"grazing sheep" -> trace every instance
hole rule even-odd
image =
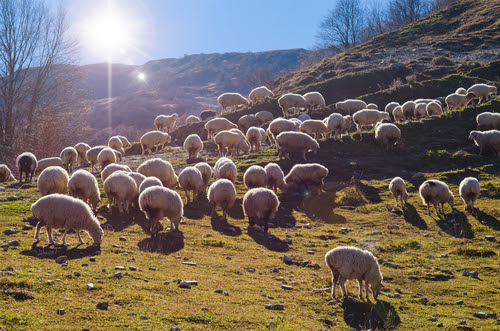
[[[232,160],[226,157],[222,157],[217,160],[217,161],[214,166],[214,170],[213,174],[215,179],[225,178],[229,180],[233,183],[235,183],[237,176],[237,170],[236,166]]]
[[[159,158],[154,158],[144,161],[137,169],[137,171],[147,177],[152,176],[156,177],[162,182],[163,186],[171,189],[175,189],[178,184],[178,179],[170,162],[163,160]]]
[[[352,116],[350,115],[345,115],[344,117],[343,115],[344,121],[344,126],[342,134],[348,134],[351,128],[352,122]]]
[[[429,103],[435,101],[435,99],[427,99],[422,98],[414,100],[415,104],[422,103],[428,104]]]
[[[483,152],[484,148],[492,148],[500,158],[500,131],[496,130],[489,130],[484,132],[476,131],[471,131],[468,140],[474,140],[475,144],[480,148],[480,154],[484,153]]]
[[[45,169],[50,166],[58,166],[63,168],[63,163],[60,157],[52,157],[50,158],[46,158],[42,159],[37,162],[37,166],[35,170],[35,174],[39,174]]]
[[[107,165],[101,172],[101,178],[103,182],[113,173],[116,171],[119,171],[132,172],[132,171],[129,166],[114,163]]]
[[[233,128],[237,128],[238,126],[225,118],[216,118],[208,121],[204,126],[207,131],[208,131],[208,140],[212,139],[216,134],[224,130],[229,130]]]
[[[29,152],[25,152],[21,154],[16,158],[16,165],[19,171],[20,177],[18,182],[22,182],[22,177],[24,172],[25,176],[25,182],[29,181],[28,180],[28,175],[30,175],[30,182],[32,179],[32,177],[34,173],[37,166],[37,160],[34,154],[33,154]]]
[[[187,136],[183,144],[184,151],[185,150],[188,154],[188,160],[191,159],[196,159],[199,157],[199,153],[203,148],[203,143],[200,137],[196,134],[192,134],[188,136]]]
[[[500,113],[484,112],[476,116],[477,128],[477,130],[489,130],[493,129],[496,130],[500,130]]]
[[[124,213],[129,214],[129,205],[137,199],[138,189],[135,180],[122,171],[116,171],[109,176],[103,183],[104,190],[108,198],[108,210],[111,210],[111,206],[115,203],[118,207],[120,214]]]
[[[200,113],[200,119],[203,121],[207,120],[216,116],[217,114],[217,112],[213,110],[207,109],[209,110],[205,110]]]
[[[345,119],[341,114],[335,113],[333,113],[324,120],[330,132],[330,137],[336,138],[340,138],[342,134],[345,130]],[[350,119],[350,115],[346,115],[349,116]]]
[[[268,222],[274,218],[280,204],[277,196],[273,191],[264,187],[250,188],[243,197],[243,209],[245,214],[249,220],[249,225],[252,226],[256,223],[264,224],[264,232],[268,232]]]
[[[233,206],[236,199],[236,190],[233,183],[230,180],[223,178],[217,180],[209,187],[208,192],[208,199],[212,206],[212,216],[217,216],[216,209],[218,207],[222,208],[223,216],[223,220],[227,220],[227,211]]]
[[[367,103],[366,109],[371,109],[378,110],[378,106],[377,105],[373,103],[369,103],[368,105]]]
[[[331,298],[335,299],[336,286],[339,282],[344,299],[348,297],[345,285],[346,280],[355,279],[358,281],[359,293],[360,300],[363,298],[363,281],[365,284],[365,298],[369,302],[369,288],[371,289],[374,299],[376,300],[382,286],[383,279],[378,262],[374,255],[369,251],[350,246],[340,246],[331,250],[325,254],[325,261],[327,266],[331,269],[332,275],[332,285]]]
[[[262,128],[258,128],[256,129],[260,132],[261,136],[261,144],[265,144],[267,137],[266,131]]]
[[[122,140],[117,136],[113,136],[109,138],[108,142],[108,146],[113,149],[120,152],[123,156],[125,154]]]
[[[5,182],[14,181],[16,180],[14,176],[12,174],[10,170],[7,165],[3,164],[0,164],[0,182]]]
[[[123,147],[123,148],[130,147],[131,145],[130,141],[124,136],[118,135],[119,136],[115,136],[117,137],[121,140]]]
[[[477,179],[473,177],[467,177],[460,182],[459,188],[459,192],[460,196],[463,200],[465,205],[465,210],[468,211],[473,212],[474,208],[474,202],[478,199],[480,192],[480,185]]]
[[[97,164],[98,163],[98,159],[97,159],[99,154],[103,149],[109,147],[107,146],[101,145],[90,148],[86,153],[86,158],[91,165],[91,170],[93,171],[95,167],[95,171],[97,171],[96,163]]]
[[[260,124],[259,120],[252,114],[248,114],[239,118],[238,123],[238,128],[245,134],[250,127],[255,126],[259,126]]]
[[[394,147],[399,141],[401,137],[401,132],[399,128],[395,125],[391,123],[384,123],[380,122],[375,125],[375,137],[381,144],[383,148],[390,152],[392,151]]]
[[[312,108],[319,107],[325,107],[326,105],[325,101],[321,93],[314,91],[316,92],[309,92],[303,95],[304,99],[305,99],[311,104]]]
[[[456,94],[466,95],[467,94],[467,90],[465,88],[461,87],[459,88],[455,91],[455,95]]]
[[[233,131],[228,131],[224,130],[216,134],[214,138],[214,142],[218,147],[219,155],[222,156],[228,155],[229,153],[234,154],[237,150],[239,146],[240,142],[247,139],[241,134]]]
[[[268,134],[270,141],[275,141],[276,138],[280,133],[288,131],[298,131],[299,129],[300,123],[298,123],[298,124],[291,120],[289,120],[282,118],[275,118],[270,124],[268,128],[268,129],[271,134],[271,135]]]
[[[276,142],[278,149],[278,156],[281,160],[282,155],[285,155],[290,160],[290,152],[301,152],[303,161],[307,161],[306,156],[306,152],[310,151],[316,156],[320,148],[317,141],[308,135],[304,133],[300,132],[281,132],[276,138]]]
[[[427,114],[426,108],[427,106],[427,104],[422,102],[420,103],[418,103],[415,105],[413,117],[417,120],[423,119]]]
[[[36,229],[34,238],[40,242],[39,236],[41,228],[45,226],[47,230],[48,239],[51,244],[54,244],[52,233],[52,229],[65,229],[62,239],[62,244],[67,246],[66,239],[66,235],[70,229],[74,229],[77,233],[80,245],[84,243],[79,232],[84,231],[88,232],[95,245],[101,244],[104,233],[97,218],[93,214],[89,206],[82,201],[72,197],[56,193],[43,197],[34,203],[31,207],[31,211],[34,217],[39,220]]]
[[[294,107],[300,108],[304,108],[308,110],[311,108],[311,105],[302,95],[290,93],[288,93],[278,98],[278,103],[281,108],[284,115],[288,114],[288,109]]]
[[[308,114],[304,113],[302,114],[300,114],[296,119],[300,121],[301,121],[301,123],[307,120],[310,120],[311,118]]]
[[[86,155],[87,151],[91,148],[90,147],[88,144],[81,142],[79,143],[78,143],[73,147],[77,150],[78,156],[78,165],[86,165],[88,162]]]
[[[169,134],[159,131],[150,131],[141,136],[140,141],[142,148],[142,155],[144,155],[146,151],[152,152],[152,148],[157,147],[156,151],[158,151],[166,146],[166,144],[171,142],[171,138]]]
[[[287,191],[292,191],[297,190],[301,192],[305,190],[307,196],[310,190],[313,196],[321,193],[322,188],[324,181],[328,174],[328,169],[325,167],[317,163],[310,163],[306,164],[298,164],[294,165],[290,171],[285,177],[284,179],[287,186]],[[309,189],[312,185],[312,190]]]
[[[416,106],[416,103],[413,101],[407,101],[401,106],[402,108],[402,110],[404,118],[408,120],[412,119],[414,115],[414,111]]]
[[[255,117],[259,120],[260,124],[263,124],[272,121],[274,118],[273,114],[271,112],[264,110],[260,111],[255,114]]]
[[[157,186],[163,187],[163,185],[161,181],[156,177],[152,176],[148,177],[146,177],[142,182],[139,187],[139,194],[143,192],[146,189],[150,187]]]
[[[141,192],[139,188],[143,182],[147,177],[137,172],[126,172],[126,174],[134,180],[138,189],[138,194]],[[137,198],[133,201],[133,205],[137,208],[139,208],[138,200],[138,196],[137,194]],[[153,177],[153,178],[157,179],[154,177]]]
[[[58,166],[49,166],[41,172],[40,176],[38,177],[37,186],[42,196],[44,196],[55,193],[68,194],[68,187],[69,177],[67,172],[62,168]]]
[[[273,135],[269,128],[267,128],[265,132],[266,132],[266,135],[269,140],[269,143],[271,147],[275,144],[275,140]]]
[[[474,93],[474,94],[478,99],[479,97],[479,104],[488,100],[491,93],[494,97],[495,96],[497,92],[497,88],[495,86],[491,86],[486,84],[475,84],[468,89],[467,88],[467,93]]]
[[[316,120],[308,119],[301,123],[299,127],[300,132],[303,132],[313,136],[316,139],[320,137],[323,135],[325,136],[331,131],[327,125],[321,120]]]
[[[272,162],[267,164],[264,168],[266,172],[267,176],[267,188],[271,189],[276,193],[278,188],[282,191],[286,190],[286,185],[284,181],[284,174],[282,170],[278,164]]]
[[[384,111],[380,111],[371,109],[364,109],[356,112],[352,117],[353,120],[356,125],[358,132],[365,127],[369,127],[370,128],[378,122],[385,119],[390,121],[390,115]]]
[[[264,134],[264,138],[262,137],[261,130],[263,131],[263,129],[253,126],[248,129],[246,134],[246,138],[249,143],[251,147],[252,152],[256,151],[260,151],[262,144],[262,143],[265,138],[265,131]]]
[[[162,129],[166,129],[168,134],[173,127],[174,127],[178,117],[178,114],[175,113],[171,115],[159,115],[155,118],[154,123],[155,127],[156,126],[158,131],[161,131]]]
[[[247,189],[250,189],[260,187],[266,187],[268,181],[267,174],[266,170],[262,167],[257,165],[253,165],[248,168],[245,172],[243,178],[244,184]]]
[[[432,102],[431,102],[426,105],[426,112],[429,117],[439,115],[443,113],[443,112],[442,108],[440,104],[437,100]]]
[[[397,102],[391,102],[387,104],[385,108],[385,112],[390,113],[388,114],[393,115],[393,110],[397,107],[401,105]]]
[[[470,92],[471,93],[467,93],[467,95],[457,94],[454,93],[447,96],[445,99],[446,104],[449,110],[466,107],[470,102],[472,100],[476,98],[476,96],[474,93]]]
[[[75,198],[79,198],[89,203],[93,210],[97,210],[98,205],[101,201],[100,196],[100,192],[97,180],[91,173],[86,170],[81,169],[74,172],[68,182],[69,195]]]
[[[446,183],[438,180],[426,180],[419,188],[419,193],[422,200],[423,204],[427,206],[428,215],[430,215],[430,206],[431,202],[435,207],[436,215],[439,215],[438,208],[439,206],[440,212],[444,214],[444,204],[448,203],[452,209],[453,208],[454,198],[453,193],[449,189]]]
[[[147,218],[151,221],[150,231],[154,234],[158,234],[158,224],[161,219],[165,217],[169,219],[171,224],[171,230],[175,231],[179,231],[179,227],[180,223],[183,218],[183,203],[179,194],[173,190],[165,187],[154,186],[146,189],[139,195],[139,201],[140,209],[145,213]]]
[[[393,195],[396,203],[396,207],[398,208],[399,206],[398,197],[401,201],[401,208],[405,209],[405,204],[406,204],[409,197],[409,195],[406,188],[406,184],[404,180],[400,177],[395,177],[390,183],[389,185],[389,189]]]
[[[101,171],[108,165],[116,162],[117,160],[115,152],[111,148],[107,147],[101,150],[98,155],[97,159],[101,168]]]
[[[201,120],[200,118],[194,115],[190,115],[186,118],[185,123],[186,125],[190,125],[194,123],[200,122]]]
[[[255,104],[268,98],[274,98],[274,93],[266,87],[265,86],[262,86],[255,88],[250,92],[248,96],[248,100],[250,105]]]
[[[194,167],[198,169],[201,172],[203,180],[204,187],[203,192],[206,192],[207,190],[210,179],[212,177],[213,171],[212,167],[207,163],[205,162],[201,162],[194,165]]]
[[[195,167],[190,166],[183,169],[179,175],[179,185],[181,190],[184,190],[188,204],[190,202],[190,198],[189,191],[193,191],[193,201],[196,201],[198,195],[204,192],[204,187],[203,178],[201,172]]]
[[[238,93],[223,93],[217,98],[217,102],[221,105],[221,113],[224,114],[226,109],[226,108],[230,107],[233,109],[238,106],[241,105],[248,105],[248,100],[240,94]]]
[[[398,106],[393,109],[393,113],[394,121],[396,122],[400,122],[405,120],[406,118],[403,112],[402,107],[403,106]]]
[[[352,115],[356,112],[362,109],[365,109],[367,105],[364,101],[360,100],[350,99],[349,99],[342,101],[338,102],[335,104],[335,108],[346,115]]]

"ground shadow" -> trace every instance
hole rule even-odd
[[[129,208],[129,214],[123,214],[119,213],[117,207],[112,207],[110,211],[106,206],[99,207],[98,214],[106,219],[106,223],[100,224],[103,229],[117,232],[122,231],[127,228],[135,224],[139,225],[146,233],[149,233],[150,221],[145,217],[144,213],[137,208]]]
[[[436,220],[437,225],[445,232],[450,235],[456,238],[474,238],[474,232],[472,229],[471,225],[468,221],[467,217],[464,213],[455,209],[450,213],[445,215],[443,219],[443,216]]]
[[[300,205],[300,209],[304,212],[311,221],[320,221],[327,224],[343,224],[347,223],[347,219],[344,216],[334,213],[334,208],[337,207],[335,203],[336,193],[335,191],[325,191],[315,196],[306,196],[302,201]]]
[[[385,330],[393,328],[402,323],[396,310],[389,302],[378,300],[375,305],[366,302],[360,301],[350,298],[346,298],[342,304],[344,311],[344,320],[346,324],[352,328],[361,329],[381,329]]]
[[[279,252],[285,252],[289,251],[290,247],[280,239],[269,232],[267,234],[260,229],[254,226],[251,227],[248,227],[248,235],[258,244],[264,246],[268,249],[272,251]]]
[[[68,260],[78,259],[90,256],[100,255],[100,245],[94,245],[88,246],[85,244],[79,244],[71,248],[67,246],[57,245],[57,246],[50,244],[45,245],[40,242],[34,242],[32,245],[30,250],[25,250],[20,252],[21,254],[26,256],[30,256],[42,259],[51,259],[55,260],[60,256],[66,256]],[[82,235],[82,239],[85,240],[85,235]]]
[[[184,205],[184,215],[183,215],[185,218],[197,220],[201,219],[206,215],[210,215],[212,208],[211,204],[209,202],[206,197],[198,197],[197,201],[191,201],[191,202]]]
[[[160,232],[154,235],[149,238],[144,239],[138,243],[138,246],[141,251],[152,252],[166,254],[170,254],[178,251],[184,248],[184,237],[183,232],[179,231],[172,231],[168,232]]]
[[[417,228],[422,230],[426,230],[428,227],[426,223],[423,219],[418,213],[416,209],[413,205],[412,205],[406,202],[405,207],[403,210],[403,216],[406,222]]]
[[[227,213],[231,218],[236,219],[244,219],[245,217],[242,206],[242,199],[236,199],[235,203],[233,205],[228,211]]]
[[[215,216],[211,217],[211,223],[212,229],[225,235],[230,236],[238,236],[242,234],[242,233],[241,229],[237,226],[232,225],[227,222],[227,218],[226,220],[221,216]]]
[[[500,221],[496,218],[495,217],[484,212],[476,208],[473,209],[472,215],[482,224],[486,225],[491,228],[498,231],[500,230]]]

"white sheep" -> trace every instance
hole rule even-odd
[[[476,131],[471,131],[468,139],[474,141],[476,145],[480,148],[480,154],[484,153],[483,152],[484,148],[492,148],[500,158],[500,131],[496,130],[489,130],[484,132]]]
[[[267,136],[266,131],[262,128],[258,128],[256,129],[260,132],[261,136],[261,143],[262,145],[265,144],[266,140],[267,140]]]
[[[227,211],[233,206],[236,199],[236,190],[233,183],[230,180],[223,178],[217,180],[209,187],[208,192],[208,199],[212,206],[212,216],[217,216],[216,209],[218,207],[222,208],[223,216],[223,220],[227,220]]]
[[[270,141],[275,141],[276,138],[280,133],[288,131],[298,131],[299,129],[300,123],[297,124],[297,123],[291,120],[286,119],[282,118],[275,118],[270,124],[268,128],[268,129],[271,134],[271,135],[268,134]]]
[[[306,194],[312,193],[310,194],[315,195],[321,193],[322,188],[324,181],[328,174],[328,169],[325,167],[317,163],[309,163],[307,164],[298,164],[294,165],[284,179],[287,187],[287,191],[294,191],[298,190],[302,193],[305,189]]]
[[[269,145],[272,147],[275,143],[274,135],[272,133],[269,128],[269,126],[265,131],[266,135],[269,140]]]
[[[45,226],[47,230],[48,239],[51,244],[54,244],[52,233],[52,229],[65,229],[62,239],[63,245],[66,245],[66,235],[70,229],[74,229],[77,233],[80,245],[84,243],[79,232],[84,231],[88,232],[95,245],[101,244],[104,233],[97,218],[93,214],[89,206],[82,201],[72,197],[56,193],[43,197],[34,203],[31,207],[31,211],[34,217],[39,220],[36,229],[34,238],[40,242],[39,236],[41,228]]]
[[[88,163],[88,161],[86,155],[87,151],[91,148],[90,147],[88,144],[81,142],[79,143],[78,143],[73,147],[77,150],[78,156],[78,165],[84,165]]]
[[[477,179],[473,177],[467,177],[460,182],[459,188],[459,192],[460,196],[463,200],[465,205],[465,210],[468,211],[473,212],[474,208],[474,202],[478,199],[480,192],[480,185]]]
[[[97,170],[96,164],[98,163],[97,156],[98,158],[98,155],[103,149],[108,147],[109,146],[100,145],[99,146],[95,146],[87,150],[86,154],[86,158],[91,165],[91,170]]]
[[[260,111],[255,114],[255,117],[259,120],[260,124],[263,124],[272,121],[274,118],[273,114],[271,112],[264,110]]]
[[[443,112],[442,108],[440,104],[437,100],[432,102],[431,102],[426,105],[426,112],[429,117],[439,115],[443,113]]]
[[[278,98],[278,103],[281,108],[284,115],[288,114],[288,109],[294,107],[300,108],[304,108],[308,110],[311,108],[311,105],[302,95],[290,93],[288,93]]]
[[[60,157],[49,157],[51,158],[46,158],[39,160],[38,160],[36,169],[35,170],[35,174],[39,174],[45,169],[50,166],[56,166],[63,167],[63,163]]]
[[[237,176],[237,170],[236,166],[232,160],[226,157],[222,157],[217,160],[217,161],[214,166],[214,168],[213,175],[215,179],[225,178],[229,180],[234,183],[235,183]]]
[[[7,165],[3,164],[0,164],[0,182],[5,182],[14,181],[16,180],[14,176],[12,174],[10,170]]]
[[[392,151],[394,147],[399,141],[401,137],[401,132],[399,128],[395,125],[391,123],[386,123],[378,122],[375,127],[375,137],[381,144],[383,148],[390,152]]]
[[[199,157],[199,153],[202,151],[203,147],[203,143],[199,135],[195,134],[191,134],[186,137],[186,138],[183,144],[184,151],[185,150],[188,154],[188,160],[196,159]]]
[[[178,113],[173,113],[175,114],[167,115],[159,115],[155,118],[154,123],[154,124],[159,132],[163,129],[166,129],[168,134],[173,127],[174,127],[178,117]]]
[[[310,103],[313,108],[318,107],[325,107],[326,105],[325,101],[323,97],[320,92],[319,92],[313,91],[315,92],[309,92],[303,95],[304,99],[305,99]]]
[[[369,127],[370,128],[378,122],[385,119],[390,121],[390,115],[384,111],[380,111],[371,109],[363,109],[356,112],[352,117],[353,120],[356,125],[358,132],[365,127]]]
[[[421,103],[416,103],[414,110],[414,112],[413,117],[417,120],[424,119],[422,118],[426,117],[427,113],[426,109],[427,105],[426,103],[420,102]]]
[[[245,134],[250,127],[255,126],[259,126],[260,124],[259,120],[252,114],[248,114],[239,118],[238,123],[238,128]]]
[[[413,101],[407,101],[401,106],[402,108],[402,110],[404,118],[408,120],[412,119],[414,115],[414,110],[416,106],[416,103]]]
[[[24,172],[25,176],[25,182],[29,181],[28,180],[28,175],[30,175],[30,182],[32,179],[32,177],[34,173],[37,166],[37,160],[34,154],[33,154],[29,152],[25,152],[21,154],[16,158],[16,165],[19,171],[20,177],[18,182],[22,182],[22,177]]]
[[[240,152],[243,152],[245,154],[249,152],[251,147],[242,131],[236,128],[233,128],[227,131],[231,132],[236,133],[240,136],[240,140],[236,145],[232,146],[231,150],[233,155],[235,154],[240,155]]]
[[[138,194],[138,190],[137,185],[135,181],[132,177],[128,176],[126,172],[120,171],[114,171],[103,183],[103,187],[108,199],[108,203],[107,207],[111,212],[111,206],[115,204],[118,206],[119,212],[120,214],[124,213],[129,214],[129,207],[137,198]]]
[[[397,102],[391,102],[387,104],[385,108],[385,111],[391,115],[393,115],[393,110],[397,107],[401,105]]]
[[[141,185],[143,182],[147,177],[137,172],[126,172],[127,175],[133,179],[136,183],[137,188],[138,190],[138,194],[136,198],[133,202],[132,204],[137,208],[139,208],[138,199],[138,195],[139,195],[141,191],[140,190]],[[159,181],[161,183],[157,178],[153,177],[152,177]]]
[[[371,109],[378,110],[378,106],[377,105],[373,103],[369,103],[368,105],[367,103],[366,109]]]
[[[193,191],[193,201],[197,200],[198,195],[204,192],[204,184],[202,175],[200,171],[195,167],[190,166],[185,168],[180,172],[178,180],[179,180],[179,185],[181,190],[184,190],[188,204],[190,201],[190,196],[189,191]]]
[[[89,203],[94,210],[96,210],[101,200],[100,197],[100,192],[97,180],[91,173],[86,170],[81,169],[74,172],[69,180],[68,185],[69,195],[75,198],[79,198]]]
[[[261,129],[263,132],[263,129],[252,126],[247,131],[246,135],[246,139],[249,143],[251,147],[251,151],[260,151],[263,141],[265,138],[265,130],[264,133],[264,137],[262,137]]]
[[[208,135],[207,139],[209,140],[213,138],[215,135],[221,131],[225,130],[229,130],[233,128],[238,128],[238,126],[225,118],[220,117],[222,118],[215,118],[208,121],[204,126],[207,131],[208,131]]]
[[[132,172],[131,168],[125,165],[113,163],[108,165],[101,171],[101,180],[104,182],[110,175],[116,171],[119,171]]]
[[[454,92],[457,94],[465,95],[467,94],[467,90],[465,88],[461,87],[459,88]]]
[[[122,140],[117,136],[113,136],[109,138],[108,142],[108,146],[113,149],[117,151],[118,151],[124,155],[125,153]]]
[[[352,115],[356,112],[362,109],[365,109],[367,105],[364,101],[360,100],[352,99],[349,99],[335,103],[335,107],[338,111],[342,112],[346,115]]]
[[[224,114],[226,109],[226,108],[231,107],[231,109],[233,109],[240,105],[248,105],[248,100],[240,94],[238,93],[223,93],[217,98],[217,102],[221,105],[221,113]]]
[[[248,98],[250,105],[255,104],[268,98],[274,98],[274,93],[266,87],[265,86],[261,86],[256,88],[255,88],[249,93]]]
[[[171,142],[171,138],[169,134],[161,131],[156,130],[154,131],[150,131],[141,136],[140,142],[142,149],[143,156],[147,150],[152,154],[152,148],[157,147],[157,151],[166,146],[166,144]]]
[[[404,180],[400,177],[397,177],[393,178],[389,185],[389,189],[393,195],[396,203],[396,207],[398,208],[399,206],[398,197],[401,201],[401,208],[405,208],[405,206],[409,197],[409,195],[406,188],[406,184]]]
[[[332,275],[332,283],[331,298],[335,299],[336,286],[339,282],[344,299],[348,297],[345,285],[346,280],[354,279],[358,280],[359,296],[361,300],[363,297],[363,281],[365,286],[365,298],[369,302],[369,288],[371,289],[374,299],[376,300],[382,286],[383,277],[380,271],[380,268],[376,258],[371,252],[350,246],[340,246],[331,250],[325,254],[325,264],[331,269]]]
[[[310,120],[311,118],[308,114],[304,113],[302,114],[300,114],[296,119],[300,121],[301,123],[307,120]]]
[[[446,104],[449,110],[465,107],[470,103],[470,101],[476,98],[476,95],[471,92],[466,95],[458,94],[454,93],[447,96],[445,99]]]
[[[37,186],[42,196],[44,196],[55,193],[59,193],[64,194],[68,193],[68,185],[69,177],[67,172],[62,168],[58,166],[49,166],[41,172],[40,176],[38,177]]]
[[[229,153],[233,154],[236,152],[241,141],[247,139],[241,134],[236,132],[224,130],[216,134],[214,138],[214,142],[218,147],[219,155],[222,156],[228,155]]]
[[[336,138],[340,138],[342,134],[345,130],[345,117],[340,114],[336,113],[332,113],[331,115],[324,119],[326,125],[327,125],[328,129],[330,132],[330,137]],[[350,119],[350,115],[346,115],[349,116]],[[350,121],[349,124],[350,126]]]
[[[492,129],[496,130],[500,130],[500,113],[487,112],[483,112],[483,113],[477,115],[476,118],[477,126],[477,130],[488,130]]]
[[[284,174],[282,170],[278,164],[272,162],[267,164],[264,168],[266,172],[267,176],[267,188],[271,189],[275,192],[277,192],[278,187],[281,191],[286,191],[286,185],[284,179]]]
[[[318,120],[308,119],[301,123],[299,127],[299,131],[311,135],[316,139],[317,139],[322,136],[326,136],[331,131],[327,125],[322,120]]]
[[[266,187],[268,181],[267,174],[266,170],[262,167],[258,165],[251,165],[245,172],[243,177],[243,181],[246,188],[249,189],[259,187]]]
[[[169,219],[171,224],[171,231],[179,231],[179,226],[182,219],[183,221],[183,203],[179,194],[173,190],[165,187],[157,186],[146,188],[139,196],[139,201],[140,209],[145,213],[147,218],[151,221],[150,231],[154,234],[158,234],[158,224],[161,219],[165,217]]]
[[[400,122],[405,120],[406,118],[403,112],[402,107],[403,106],[396,106],[393,110],[392,116],[393,115],[395,123],[396,122]]]
[[[194,115],[189,115],[186,119],[185,121],[186,125],[190,125],[194,123],[200,122],[201,120],[200,118]]]
[[[429,99],[425,98],[422,98],[414,100],[415,104],[422,103],[428,104],[428,103],[436,101],[436,99]]]
[[[115,154],[114,150],[108,147],[102,149],[99,153],[97,157],[97,160],[101,168],[101,172],[107,165],[117,162],[116,154]]]
[[[419,188],[419,193],[422,200],[423,204],[427,206],[428,215],[430,215],[430,204],[432,203],[435,208],[436,214],[439,215],[438,208],[439,207],[441,213],[444,213],[444,204],[448,203],[452,209],[453,208],[454,200],[454,195],[449,189],[446,183],[438,180],[428,180],[423,182]]]
[[[204,187],[203,192],[206,192],[208,188],[209,181],[213,174],[213,170],[211,166],[208,163],[204,162],[200,162],[194,165],[194,167],[198,169],[201,173],[202,174],[203,182]]]
[[[273,191],[264,187],[259,187],[257,188],[252,188],[247,191],[243,198],[243,209],[245,214],[249,220],[249,225],[252,226],[256,223],[264,224],[264,232],[268,231],[268,222],[273,219],[280,205],[278,198]]]
[[[467,88],[467,93],[474,93],[474,94],[478,99],[479,97],[479,103],[486,101],[489,99],[490,94],[494,96],[497,94],[497,89],[495,86],[491,86],[486,84],[475,84],[468,89]]]
[[[156,177],[162,182],[163,186],[171,189],[175,189],[178,184],[178,178],[170,162],[163,160],[159,158],[154,158],[145,161],[138,167],[136,171],[142,174],[147,177],[152,176]]]
[[[118,137],[122,142],[123,148],[130,147],[131,145],[130,141],[124,136],[118,135],[119,136],[115,136]]]
[[[290,152],[301,152],[303,161],[307,161],[306,156],[306,152],[310,151],[316,156],[320,147],[318,143],[315,139],[311,137],[307,134],[300,132],[281,132],[276,138],[276,142],[278,149],[278,156],[281,160],[282,155],[285,155],[290,160]]]
[[[150,187],[157,186],[163,187],[163,185],[161,181],[156,177],[152,176],[148,176],[150,177],[146,177],[142,182],[139,187],[139,194],[143,192],[146,189]]]
[[[348,134],[351,128],[352,122],[352,116],[350,115],[345,115],[344,117],[343,115],[344,121],[344,126],[342,134]]]
[[[71,173],[73,169],[73,165],[76,165],[78,160],[78,153],[74,147],[67,147],[62,150],[60,154],[60,158],[63,163],[63,167],[70,173]]]

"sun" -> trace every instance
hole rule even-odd
[[[144,81],[146,80],[146,76],[145,74],[141,72],[141,73],[138,74],[137,77],[140,81]]]

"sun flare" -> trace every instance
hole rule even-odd
[[[132,31],[129,31],[128,26],[120,16],[111,12],[105,12],[88,23],[86,30],[86,36],[91,47],[97,52],[105,52],[106,55],[121,53],[126,53],[132,42]]]

